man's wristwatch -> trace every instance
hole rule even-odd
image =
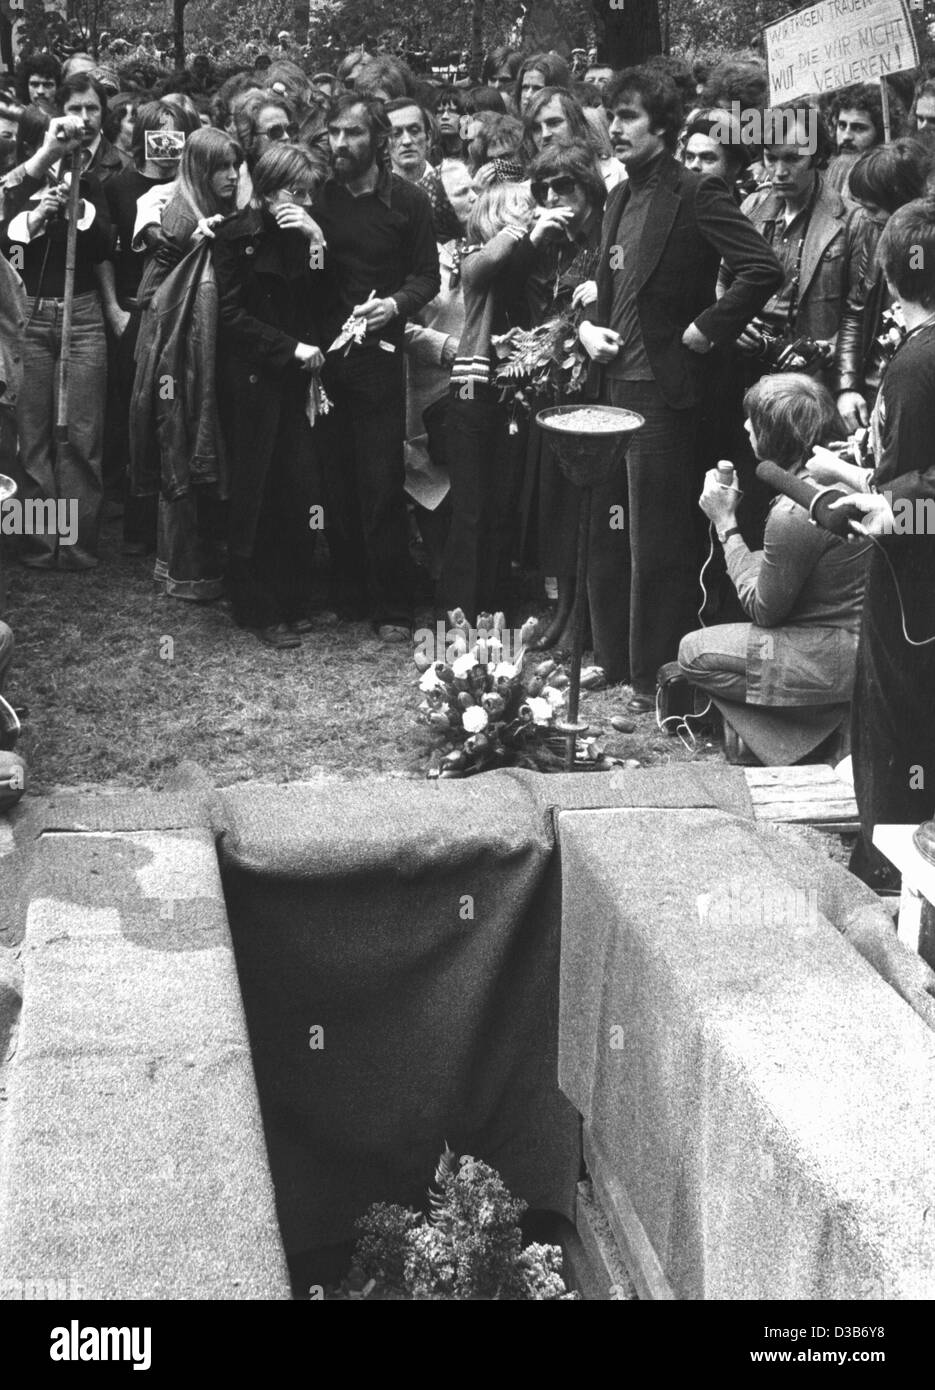
[[[732,535],[741,535],[740,528],[736,526],[733,526],[728,528],[725,532],[717,534],[719,541],[723,546]]]

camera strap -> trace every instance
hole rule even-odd
[[[820,186],[819,177],[816,173],[812,192],[804,214],[804,220],[797,247],[795,268],[790,286],[786,334],[791,341],[795,335],[799,307],[801,274],[804,251],[804,247]],[[771,246],[774,241],[778,219],[771,219],[772,234],[769,239]]]

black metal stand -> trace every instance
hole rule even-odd
[[[572,622],[573,639],[568,691],[567,718],[562,722],[556,721],[556,730],[566,738],[565,771],[574,771],[577,739],[588,731],[588,724],[579,720],[581,670],[588,605],[587,583],[593,486],[608,482],[625,457],[627,437],[646,423],[638,413],[620,408],[602,405],[594,408],[606,420],[612,417],[611,428],[577,430],[564,428],[562,419],[583,409],[579,405],[563,405],[540,411],[536,418],[541,428],[550,432],[555,459],[564,476],[579,489],[576,584]]]
[[[580,684],[586,619],[588,609],[587,580],[592,491],[591,487],[582,487],[579,500],[576,568],[576,585],[572,621],[573,643],[569,675],[570,679],[566,720],[557,725],[566,738],[565,771],[574,771],[577,738],[588,731],[588,723],[579,721]]]

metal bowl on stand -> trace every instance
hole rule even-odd
[[[580,682],[587,598],[587,579],[592,489],[610,481],[623,466],[630,437],[646,423],[643,417],[627,409],[596,404],[559,405],[540,411],[536,418],[540,427],[547,431],[558,466],[569,481],[580,489],[578,520],[576,583],[572,628],[573,642],[570,671],[567,717],[557,728],[566,738],[565,771],[574,770],[577,739],[589,729],[587,723],[579,721]]]

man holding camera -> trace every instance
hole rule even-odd
[[[863,209],[850,207],[827,184],[822,168],[831,145],[816,107],[777,107],[773,115],[783,117],[768,123],[762,158],[770,187],[758,190],[744,201],[741,208],[773,249],[783,269],[783,283],[736,341],[746,360],[746,386],[770,370],[804,371],[829,387],[836,396],[839,411],[850,432],[868,423],[867,403],[854,391],[839,391],[834,370],[834,342],[846,315],[859,330],[861,261],[873,226]],[[719,289],[731,284],[731,272],[722,269]]]

